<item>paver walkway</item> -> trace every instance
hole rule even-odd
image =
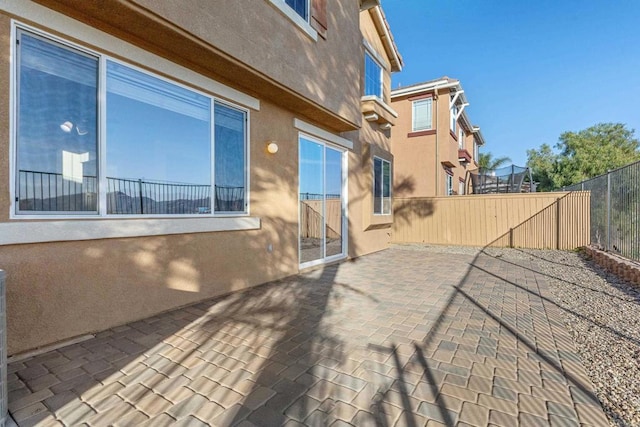
[[[429,253],[419,250],[396,247],[385,251],[256,288],[99,333],[94,339],[9,365],[10,410],[19,425],[162,425],[271,426],[283,425],[385,426],[464,425],[537,426],[608,425],[558,310],[542,298],[549,292],[543,276],[482,254],[476,256]]]

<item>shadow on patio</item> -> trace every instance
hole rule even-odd
[[[471,425],[543,425],[554,421],[607,423],[557,308],[547,297],[545,278],[528,265],[519,266],[507,263],[487,248],[473,256],[429,252],[420,247],[396,248],[196,305],[102,333],[95,339],[11,365],[12,412],[27,426],[38,422],[101,425],[167,425],[181,423],[192,425],[330,425],[336,422],[346,425],[419,426],[433,419],[448,426],[463,421]],[[29,394],[16,395],[20,383],[28,386]]]

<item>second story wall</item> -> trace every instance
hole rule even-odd
[[[296,13],[282,0],[193,0],[186,2],[167,0],[121,0],[109,2],[62,0],[38,0],[37,2],[179,63],[187,64],[195,70],[240,90],[284,106],[339,131],[353,130],[360,125],[358,80],[360,71],[361,38],[359,30],[359,7],[356,1],[339,2],[331,1],[309,2],[326,5],[326,32],[319,34],[295,22]]]

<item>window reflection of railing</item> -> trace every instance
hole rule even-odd
[[[300,200],[322,200],[325,195],[320,193],[310,193],[306,192],[308,193],[300,193]],[[340,194],[326,194],[326,198],[329,199],[340,199]]]
[[[31,211],[42,212],[51,211],[66,212],[97,211],[97,181],[95,176],[83,176],[82,181],[64,178],[63,174],[56,173],[20,170],[18,176],[18,208],[22,211]]]
[[[170,183],[155,181],[113,178],[107,177],[107,214],[195,214],[210,213],[210,185]]]
[[[107,177],[107,214],[211,214],[211,185],[171,183],[156,181],[114,178]],[[95,176],[84,176],[81,182],[65,179],[63,174],[20,170],[19,175],[18,197],[20,210],[41,212],[80,211],[97,211],[97,180]],[[245,208],[245,187],[215,186],[214,202],[216,212],[242,212]]]

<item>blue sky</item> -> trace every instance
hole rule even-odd
[[[630,0],[603,1],[599,0],[522,1],[518,0],[485,1],[477,0],[382,0],[382,4],[396,42],[405,62],[404,70],[392,76],[393,89],[446,75],[460,80],[470,103],[467,112],[472,122],[480,127],[487,143],[481,151],[490,152],[495,156],[509,156],[515,164],[524,165],[526,161],[526,150],[539,147],[542,143],[555,144],[562,132],[580,130],[600,122],[621,122],[640,132],[640,1]]]

